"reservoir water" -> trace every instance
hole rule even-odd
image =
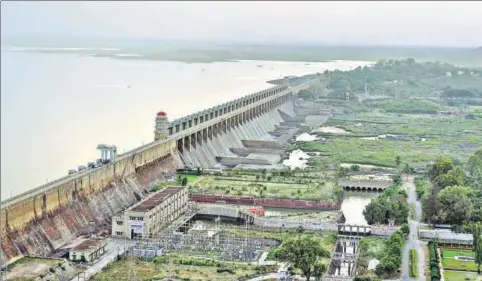
[[[56,53],[27,53],[2,51],[1,98],[1,200],[6,199],[67,174],[68,170],[98,158],[100,153],[94,149],[99,143],[115,144],[121,153],[153,140],[154,116],[160,110],[166,111],[171,120],[272,86],[264,81],[290,75],[303,75],[333,69],[346,70],[371,63],[356,61],[340,61],[316,63],[264,61],[252,61],[201,63],[192,63],[104,58]]]

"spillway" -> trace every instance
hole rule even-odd
[[[185,167],[192,168],[201,168],[205,169],[219,167],[221,163],[224,166],[236,166],[236,163],[243,164],[252,162],[257,164],[264,163],[267,165],[276,164],[280,159],[279,151],[270,153],[266,151],[262,153],[251,153],[245,156],[240,156],[232,152],[232,149],[246,148],[242,141],[255,141],[278,142],[282,145],[287,138],[277,137],[273,136],[270,132],[277,132],[277,126],[283,122],[290,121],[295,115],[293,101],[289,101],[261,114],[254,116],[246,122],[239,123],[225,130],[221,130],[210,138],[200,142],[196,140],[196,145],[192,145],[187,149],[183,149],[179,151]]]

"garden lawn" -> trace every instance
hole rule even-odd
[[[467,261],[457,260],[453,258],[456,256],[465,256],[474,257],[474,253],[472,251],[464,250],[448,250],[444,249],[442,250],[443,256],[442,265],[444,269],[456,270],[469,271],[477,271],[477,267],[474,261]]]
[[[478,281],[482,280],[481,277],[482,276],[479,276],[475,273],[467,272],[467,273],[452,271],[444,271],[444,280],[447,281]]]

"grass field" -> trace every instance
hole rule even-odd
[[[204,176],[196,181],[193,188],[193,192],[199,192],[212,194],[227,195],[248,196],[270,198],[286,198],[295,199],[318,200],[329,202],[335,202],[337,199],[337,193],[339,189],[330,178],[325,179],[319,178],[312,179],[299,177],[299,182],[295,176],[284,182],[273,180],[267,180],[257,179],[253,177],[238,178],[234,178],[215,176]]]
[[[471,271],[477,271],[477,267],[474,261],[463,261],[454,259],[455,256],[463,256],[474,257],[474,252],[466,250],[451,250],[443,249],[442,252],[443,257],[442,264],[443,268],[446,269],[454,270]]]
[[[482,276],[479,275],[475,273],[467,272],[467,273],[451,271],[444,271],[444,280],[449,281],[478,281],[482,280]]]
[[[149,281],[154,280],[160,280],[169,277],[177,277],[176,280],[208,280],[217,281],[234,280],[247,275],[255,275],[259,272],[256,267],[248,264],[238,265],[229,265],[227,267],[233,270],[234,274],[227,272],[217,272],[220,267],[212,266],[198,266],[175,264],[164,264],[145,261],[129,261],[123,260],[112,263],[108,267],[93,278],[94,281],[129,280]]]
[[[479,148],[482,137],[482,122],[467,120],[462,116],[430,116],[415,114],[389,114],[375,111],[360,113],[356,115],[346,115],[342,118],[328,120],[326,125],[341,126],[352,133],[348,135],[322,134],[328,140],[322,141],[303,142],[299,144],[299,148],[305,151],[322,151],[330,155],[319,159],[310,161],[310,164],[321,165],[328,163],[352,163],[396,167],[395,157],[400,155],[402,163],[407,163],[413,167],[422,167],[442,154],[453,156],[463,162]],[[382,139],[367,139],[367,137],[374,137],[387,134],[402,136],[404,140]]]

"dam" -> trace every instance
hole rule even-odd
[[[247,165],[270,166],[279,162],[282,149],[297,131],[297,123],[307,115],[316,113],[316,110],[295,108],[297,92],[320,85],[320,76],[311,76],[305,79],[284,79],[283,83],[265,90],[190,115],[167,123],[166,112],[159,112],[156,118],[165,120],[156,124],[155,141],[123,154],[116,156],[102,165],[76,171],[69,171],[69,175],[16,196],[2,202],[1,217],[1,258],[9,262],[26,255],[46,256],[80,235],[109,227],[112,216],[146,197],[150,187],[173,176],[176,170],[187,168],[220,168]]]

